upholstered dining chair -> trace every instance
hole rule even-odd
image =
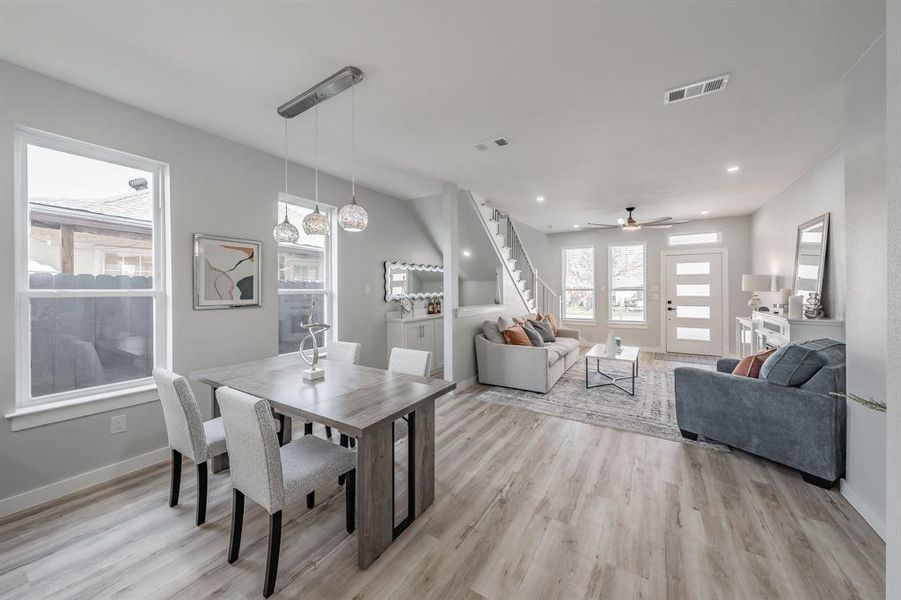
[[[355,530],[355,509],[356,459],[354,452],[315,436],[305,436],[280,447],[267,401],[224,386],[216,392],[222,416],[230,459],[231,478],[233,489],[233,507],[228,562],[233,563],[238,559],[241,539],[245,495],[261,506],[270,514],[269,542],[263,594],[266,598],[274,592],[278,566],[283,508],[306,496],[308,508],[312,506],[314,491],[341,475],[345,476],[346,529],[349,534]]]
[[[388,371],[398,373],[423,377],[428,377],[431,371],[431,352],[396,347],[391,350],[388,367]],[[394,421],[394,440],[404,437],[408,430],[406,417]]]
[[[171,371],[155,367],[152,373],[160,396],[171,454],[172,464],[169,506],[173,507],[178,504],[181,477],[182,455],[195,462],[197,469],[197,492],[196,525],[205,523],[207,494],[207,460],[226,452],[226,440],[221,417],[203,422],[195,396],[185,378]]]
[[[359,343],[336,341],[329,341],[327,348],[327,358],[334,361],[352,364],[359,364],[362,345]],[[347,447],[348,438],[345,434],[341,434],[341,445]],[[329,440],[332,436],[331,426],[325,426],[326,435]]]

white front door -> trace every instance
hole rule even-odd
[[[664,305],[666,321],[666,352],[673,352],[717,356],[723,355],[723,261],[721,253],[689,253],[685,254],[666,254],[664,263],[665,273]]]

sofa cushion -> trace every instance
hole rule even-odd
[[[557,337],[555,343],[563,347],[565,350],[564,354],[567,354],[579,348],[579,340],[574,338],[562,337]]]
[[[503,336],[506,344],[513,345],[531,346],[532,345],[527,335],[522,326],[518,325],[514,325],[508,328],[503,331]]]
[[[824,357],[818,352],[819,346],[811,342],[802,342],[800,343],[791,343],[777,350],[766,359],[760,370],[760,377],[769,383],[789,387],[797,387],[809,380],[825,363]]]
[[[533,327],[541,336],[544,342],[554,342],[556,338],[548,321],[534,320],[529,322]]]
[[[516,324],[513,319],[500,316],[502,317],[498,317],[497,324],[499,331],[503,332],[511,327]]]
[[[565,348],[554,343],[548,343],[543,347],[547,350],[548,366],[550,366],[554,364],[563,358],[566,354]]]
[[[539,312],[538,315],[538,320],[543,321],[547,321],[550,325],[553,332],[556,336],[558,327],[555,318],[550,314],[543,314]]]
[[[539,347],[544,346],[545,342],[541,335],[533,326],[530,321],[524,321],[521,325],[526,334],[527,335],[532,346]]]
[[[497,322],[485,320],[482,324],[482,332],[486,339],[494,343],[503,344],[505,343],[504,338],[498,326]]]
[[[771,349],[764,352],[762,352],[742,358],[731,372],[733,375],[754,378],[758,379],[761,367],[768,357],[775,352],[775,349]]]

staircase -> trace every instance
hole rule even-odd
[[[552,314],[560,323],[561,319],[561,306],[560,297],[539,275],[527,253],[512,221],[508,215],[480,201],[470,192],[470,197],[501,260],[516,286],[522,301],[530,313],[539,312],[543,314]]]

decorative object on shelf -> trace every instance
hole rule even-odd
[[[800,295],[793,295],[789,298],[788,305],[788,318],[795,320],[803,318],[803,297]]]
[[[607,337],[606,342],[606,347],[605,349],[608,356],[614,356],[617,351],[616,337],[614,331],[610,330]]]
[[[742,274],[742,292],[751,292],[752,296],[748,303],[749,308],[754,312],[758,311],[761,305],[761,300],[757,294],[760,291],[771,291],[772,283],[772,279],[770,275]]]
[[[278,243],[296,243],[299,239],[299,230],[288,220],[288,205],[287,201],[288,195],[288,121],[285,117],[285,144],[284,159],[285,167],[284,171],[285,183],[285,213],[284,220],[276,225],[273,230],[273,238]]]
[[[408,315],[413,317],[414,309],[414,305],[413,300],[409,297],[406,296],[395,299],[399,304],[402,319]]]
[[[415,300],[424,300],[432,298],[441,298],[443,294],[443,267],[439,265],[430,265],[385,261],[385,301],[390,302],[405,297]]]
[[[779,293],[779,297],[780,301],[778,305],[774,305],[774,307],[781,309],[783,312],[787,310],[789,304],[789,300],[793,292],[791,288],[782,288]]]
[[[318,154],[318,102],[314,107],[314,159],[315,201],[314,211],[306,215],[303,220],[302,225],[305,232],[309,235],[328,235],[330,228],[328,218],[320,212],[318,204],[319,196]]]
[[[821,319],[826,315],[818,293],[814,292],[810,292],[807,297],[804,304],[804,318],[811,319]]]
[[[299,347],[299,353],[301,357],[311,368],[302,371],[302,376],[304,380],[313,381],[323,379],[325,372],[318,366],[319,358],[319,353],[318,344],[316,340],[316,335],[329,329],[330,325],[323,323],[314,323],[312,322],[315,311],[316,299],[313,298],[310,311],[310,315],[306,324],[300,326],[307,330],[307,334],[301,341]],[[312,354],[309,358],[305,352],[304,347],[307,340],[310,340],[312,348]]]
[[[355,197],[355,97],[354,84],[352,81],[351,86],[351,105],[352,109],[351,122],[351,173],[352,195],[351,202],[340,209],[338,215],[338,221],[341,228],[349,232],[362,232],[368,226],[368,215],[366,210],[361,206],[357,204]]]
[[[260,266],[261,242],[250,240],[202,234],[194,234],[194,309],[198,310],[261,306],[260,292],[261,270]]]

